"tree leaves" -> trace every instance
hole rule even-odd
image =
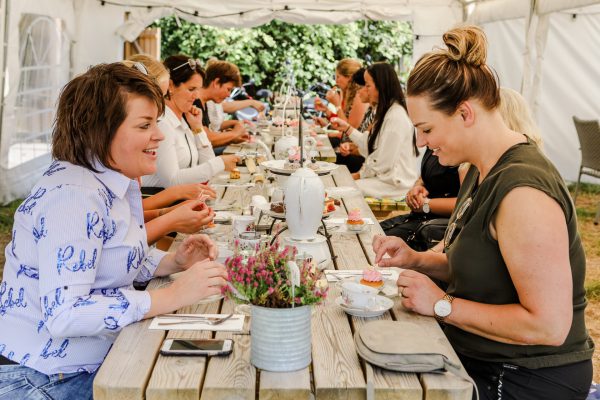
[[[306,88],[317,81],[332,84],[337,61],[343,58],[350,57],[364,60],[368,54],[373,61],[388,61],[397,67],[402,77],[412,53],[412,31],[410,23],[391,21],[358,21],[350,24],[336,25],[308,25],[290,24],[275,20],[267,24],[254,28],[225,29],[199,25],[184,21],[178,26],[173,16],[159,21],[153,25],[161,28],[161,44],[163,57],[181,53],[206,61],[212,57],[229,61],[238,65],[245,81],[253,78],[257,85],[273,89],[281,85],[283,78],[284,64],[286,60],[290,60],[296,72],[297,85],[301,88]]]

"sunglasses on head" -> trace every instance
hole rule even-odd
[[[134,62],[133,65],[133,67],[143,74],[146,75],[148,75],[148,71],[145,65],[139,62]]]
[[[201,63],[199,59],[192,59],[190,58],[184,63],[174,68],[172,71],[175,71],[187,65],[188,66],[189,66],[191,70],[196,70],[196,68],[201,66]]]

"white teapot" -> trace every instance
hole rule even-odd
[[[298,145],[298,138],[293,135],[291,130],[286,130],[284,134],[280,139],[275,142],[274,150],[275,158],[278,159],[288,159],[288,150],[292,147]]]
[[[323,183],[314,171],[308,168],[300,168],[291,175],[287,180],[285,184],[285,214],[288,227],[290,234],[290,238],[298,240],[310,239],[314,239],[322,218],[325,194],[325,188]]]

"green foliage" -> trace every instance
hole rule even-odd
[[[291,60],[295,72],[298,87],[305,88],[316,82],[322,81],[332,83],[337,60],[348,57],[364,60],[367,54],[375,61],[387,61],[404,71],[412,53],[412,31],[409,23],[392,21],[359,21],[354,23],[341,25],[304,25],[292,24],[276,21],[254,28],[232,28],[226,29],[198,25],[183,20],[179,27],[174,17],[168,17],[157,22],[153,25],[161,28],[161,49],[163,58],[179,53],[183,53],[205,61],[212,57],[232,62],[238,65],[244,78],[252,78],[259,86],[275,89],[282,83],[285,59]]]

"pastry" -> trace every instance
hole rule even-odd
[[[378,271],[372,268],[368,268],[363,271],[363,276],[360,282],[361,284],[376,288],[378,288],[384,285],[382,274]]]
[[[332,212],[336,210],[335,204],[335,200],[331,198],[327,197],[325,198],[324,207],[324,213],[328,213]]]
[[[273,202],[272,204],[271,202],[270,210],[275,213],[281,214],[285,213],[285,206],[283,202]]]
[[[230,170],[230,174],[229,178],[232,179],[240,179],[241,177],[240,171],[236,168],[234,168],[231,172]]]
[[[347,224],[348,229],[353,230],[360,230],[362,229],[364,225],[364,221],[362,218],[360,209],[352,209],[348,214],[348,218],[346,222]]]
[[[263,174],[255,174],[253,178],[254,183],[263,183],[265,182],[265,178]]]

